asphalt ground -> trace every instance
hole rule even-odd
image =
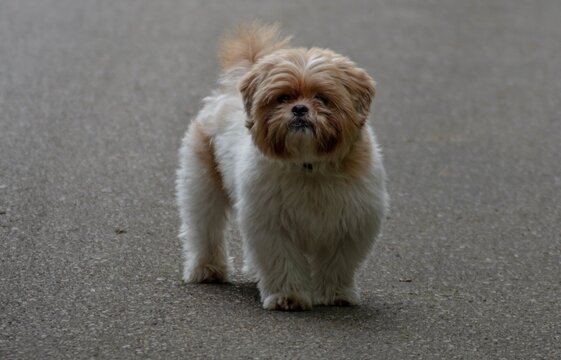
[[[296,358],[403,359],[560,359],[561,351],[561,13],[560,1],[319,1],[140,1],[6,0],[0,2],[0,359],[125,359]],[[237,272],[229,285],[181,285],[177,211],[174,200],[174,179],[180,138],[217,79],[216,43],[221,33],[234,23],[255,18],[281,22],[299,45],[329,47],[350,57],[376,77],[378,88],[372,119],[385,155],[393,207],[385,229],[359,279],[363,305],[351,308],[321,307],[300,314],[262,311],[255,286]],[[232,229],[232,249],[239,265],[239,240]]]

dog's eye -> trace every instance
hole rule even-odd
[[[292,99],[291,95],[287,94],[283,94],[277,97],[277,102],[280,103],[285,103],[291,100]]]
[[[314,97],[318,100],[324,104],[324,105],[328,105],[330,102],[329,98],[327,96],[320,94],[318,94]]]

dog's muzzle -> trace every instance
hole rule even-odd
[[[291,130],[296,131],[303,131],[309,129],[311,130],[313,127],[311,122],[306,119],[302,117],[294,117],[290,122],[288,125]]]

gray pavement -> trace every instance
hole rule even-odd
[[[0,359],[252,358],[353,359],[561,359],[561,34],[559,1],[323,1],[142,1],[6,0],[0,2]],[[306,313],[268,312],[260,309],[256,287],[238,273],[231,285],[181,286],[177,212],[174,203],[174,175],[180,138],[217,76],[216,42],[221,32],[233,23],[257,17],[282,22],[297,44],[329,47],[348,55],[374,75],[378,83],[373,119],[385,156],[393,208],[384,233],[359,279],[364,302],[357,308],[318,308]],[[239,264],[239,242],[231,243]]]

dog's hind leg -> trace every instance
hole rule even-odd
[[[228,196],[223,187],[221,176],[216,163],[212,141],[203,131],[199,123],[195,120],[192,124],[183,141],[179,154],[180,166],[177,172],[176,192],[181,221],[181,226],[179,236],[182,242],[184,259],[183,280],[187,282],[227,282],[229,267],[229,260],[224,237],[224,232],[229,204]]]

